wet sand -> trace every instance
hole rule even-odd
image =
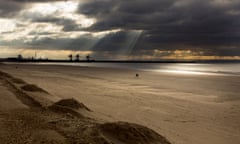
[[[137,71],[120,69],[100,68],[61,66],[20,65],[4,65],[0,65],[1,70],[15,77],[23,80],[29,84],[33,84],[48,92],[48,94],[30,92],[34,97],[37,102],[39,102],[46,107],[59,100],[73,98],[87,106],[93,112],[86,112],[87,116],[99,121],[115,122],[122,121],[139,124],[152,129],[165,137],[173,144],[228,144],[226,143],[236,144],[240,144],[240,95],[239,97],[240,89],[240,76],[188,75]],[[28,106],[27,104],[23,105],[16,100],[8,100],[16,103],[15,107],[9,105],[8,109],[26,110]],[[4,87],[3,83],[0,88],[6,91],[3,95],[12,95]],[[62,135],[58,130],[57,132],[49,131],[54,135]],[[66,137],[59,136],[59,141],[63,142]],[[57,117],[53,114],[45,114],[51,117]],[[140,74],[139,78],[134,77],[136,73]],[[4,108],[1,108],[4,114]]]

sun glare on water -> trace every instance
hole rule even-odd
[[[160,70],[163,72],[174,73],[181,74],[190,75],[188,74],[193,75],[207,75],[208,74],[209,76],[209,73],[201,72],[194,71],[180,70]]]
[[[222,75],[215,70],[220,68],[214,67],[216,68],[212,68],[212,66],[208,64],[184,64],[178,63],[180,64],[169,64],[161,65],[160,67],[158,66],[152,71],[160,72],[176,74],[187,75]]]

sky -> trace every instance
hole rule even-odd
[[[215,59],[240,60],[240,0],[0,0],[0,57],[14,57],[20,54],[26,58],[34,56],[37,52],[37,58],[62,59],[67,59],[69,54],[75,55],[80,54],[80,58],[84,59],[87,54],[97,60],[160,60],[165,59],[182,60]]]

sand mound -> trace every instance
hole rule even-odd
[[[20,84],[25,84],[27,83],[22,80],[17,78],[12,77],[10,74],[0,71],[0,77],[2,77],[6,78],[15,83]]]
[[[152,130],[149,129],[140,125],[121,122],[111,123],[100,124],[93,121],[85,120],[81,119],[80,121],[58,121],[55,126],[63,135],[67,136],[67,139],[71,139],[71,143],[98,144],[169,144],[171,143],[162,136],[161,136]]]
[[[66,114],[70,114],[74,116],[81,117],[85,117],[83,116],[75,110],[81,109],[89,111],[91,110],[84,105],[85,104],[80,103],[77,101],[73,99],[64,99],[62,100],[61,100],[48,107],[51,110],[58,113]]]
[[[12,78],[11,80],[13,80],[11,81],[17,84],[26,84],[26,82],[20,79],[16,78]]]
[[[34,92],[38,92],[49,93],[47,91],[43,90],[44,89],[37,87],[39,86],[28,84],[27,84],[23,86],[22,85],[21,89],[27,91]]]
[[[109,123],[101,124],[99,127],[100,131],[103,133],[104,137],[105,137],[113,143],[120,143],[131,144],[135,143],[140,144],[170,144],[167,139],[150,129],[146,127],[135,124],[132,124],[124,122],[119,122],[115,123]]]
[[[54,105],[56,104],[49,106],[48,109],[56,113],[63,114],[67,116],[74,117],[75,116],[76,117],[83,118],[85,117],[73,109],[66,107],[58,105]]]
[[[61,100],[53,104],[54,105],[56,105],[70,108],[75,109],[83,109],[89,111],[91,110],[82,103],[80,103],[74,99],[64,99],[62,100]]]
[[[0,71],[0,77],[11,78],[13,77],[9,74],[1,71]]]

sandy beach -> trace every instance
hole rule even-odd
[[[220,75],[203,75],[179,74],[159,72],[154,72],[119,69],[69,66],[45,65],[34,65],[0,64],[1,77],[0,82],[0,124],[1,128],[0,133],[0,143],[15,143],[21,139],[23,143],[41,143],[40,139],[47,143],[93,143],[97,141],[101,143],[108,141],[118,144],[125,143],[133,143],[132,139],[141,143],[168,143],[167,140],[173,144],[240,144],[240,138],[240,76]],[[70,109],[63,105],[64,108],[54,105],[60,100],[73,99],[77,101],[77,107],[72,107],[74,102],[70,102]],[[141,136],[131,137],[131,133],[138,135],[139,133],[144,134],[145,140]],[[49,108],[50,111],[44,111],[38,107]],[[116,128],[120,129],[119,133],[114,135]],[[131,139],[121,137],[121,132],[125,135]],[[139,73],[140,77],[136,78],[135,73]],[[66,110],[67,113],[55,114]],[[27,87],[22,86],[35,86],[34,89]],[[133,132],[128,129],[134,128]],[[80,121],[79,117],[84,117]],[[12,138],[13,134],[17,138]]]

